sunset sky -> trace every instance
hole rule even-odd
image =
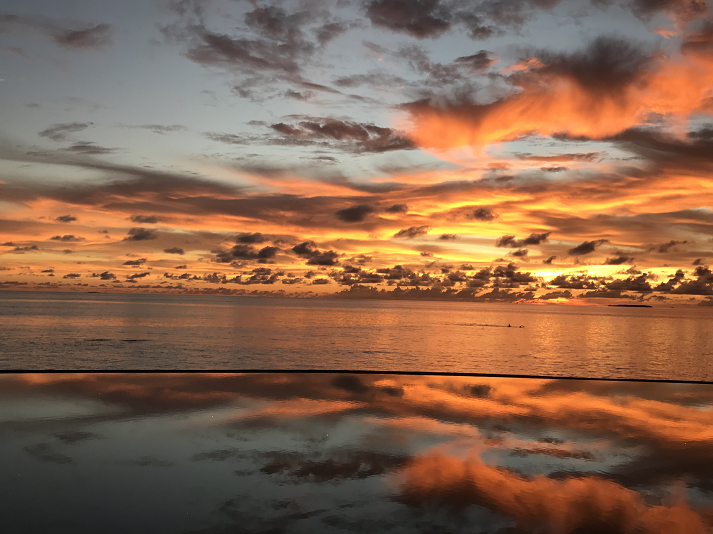
[[[612,302],[620,298],[713,304],[713,73],[713,2],[702,0],[311,0],[277,2],[221,0],[33,1],[5,0],[0,11],[0,289],[304,295],[344,292],[352,296],[385,296],[375,291],[420,291],[418,295],[469,300]]]

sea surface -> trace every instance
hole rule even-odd
[[[688,307],[618,308],[612,307],[450,302],[268,298],[201,296],[15,292],[4,291],[0,293],[0,369],[35,370],[195,369],[200,370],[365,370],[503,374],[576,377],[713,381],[713,307]]]
[[[63,373],[0,375],[0,515],[3,533],[65,532],[75,534],[146,532],[154,534],[303,533],[356,533],[609,534],[711,534],[713,525],[713,384],[690,384],[448,376],[306,373],[245,374]]]

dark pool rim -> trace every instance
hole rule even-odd
[[[217,373],[236,374],[338,374],[416,376],[441,376],[487,378],[510,378],[523,379],[591,381],[614,382],[649,383],[689,384],[713,385],[713,380],[685,380],[638,378],[594,377],[558,375],[501,374],[434,371],[414,371],[338,369],[195,369],[52,369],[0,369],[0,375],[23,374],[184,374],[213,374]]]

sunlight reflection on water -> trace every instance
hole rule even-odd
[[[330,369],[469,372],[499,374],[713,380],[713,308],[617,308],[468,303],[312,300],[190,296],[49,294],[2,292],[0,296],[0,369]]]

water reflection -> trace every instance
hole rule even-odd
[[[6,489],[0,510],[9,532],[54,531],[89,532],[124,532],[140,528],[152,532],[411,532],[418,531],[515,533],[523,532],[706,533],[713,528],[713,385],[438,376],[290,373],[224,374],[121,374],[29,374],[0,376],[0,479]]]

